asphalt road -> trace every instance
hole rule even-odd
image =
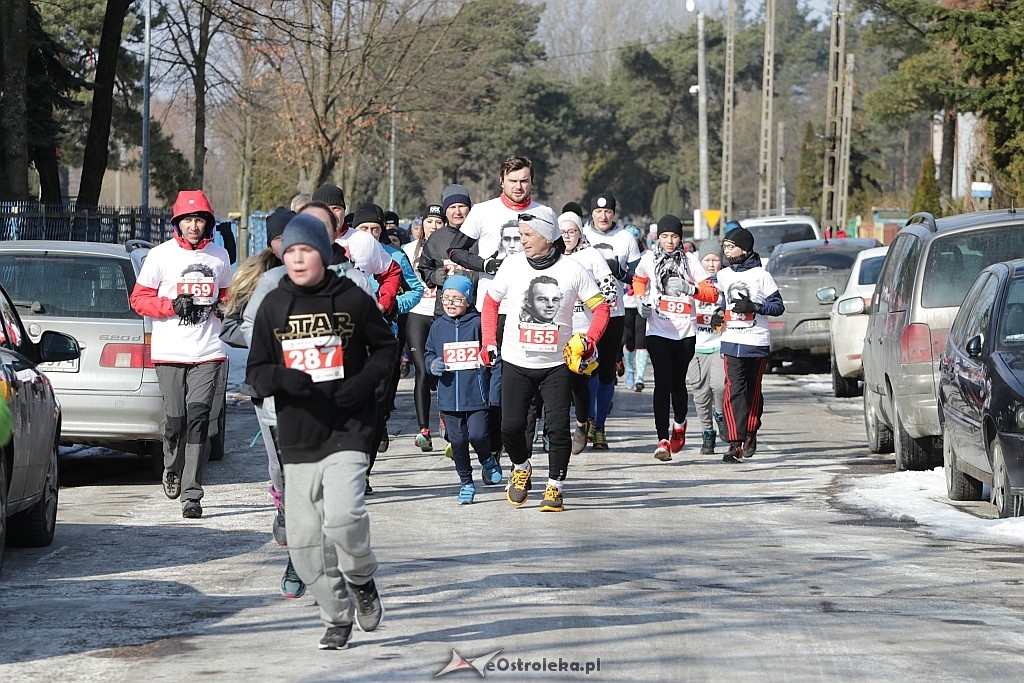
[[[92,452],[65,457],[57,537],[49,549],[9,549],[0,586],[0,681],[427,681],[452,661],[453,649],[468,661],[498,651],[484,677],[501,680],[700,681],[911,681],[1016,680],[1024,666],[1023,553],[1011,547],[934,539],[910,522],[876,519],[838,504],[835,494],[862,476],[892,471],[892,457],[872,456],[864,447],[859,399],[834,400],[785,376],[767,377],[765,421],[755,459],[739,465],[696,454],[700,430],[691,412],[689,445],[672,463],[656,462],[649,393],[618,392],[608,431],[612,450],[573,457],[562,514],[539,513],[537,485],[523,509],[510,508],[501,487],[478,487],[477,504],[456,507],[457,478],[449,459],[415,449],[409,380],[403,382],[390,450],[377,460],[370,503],[374,547],[382,564],[377,580],[388,612],[375,633],[355,632],[347,651],[317,651],[322,628],[311,596],[285,601],[277,590],[286,555],[273,541],[263,445],[249,446],[257,427],[249,404],[230,401],[226,459],[210,465],[203,520],[183,520],[177,502],[166,500],[140,457]],[[442,680],[477,680],[481,675],[469,669],[444,674]],[[975,514],[992,514],[976,503]],[[542,473],[546,458],[534,458]]]

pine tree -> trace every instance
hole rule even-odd
[[[925,158],[923,163],[920,177],[910,207],[911,213],[926,211],[937,217],[942,215],[939,189],[936,177],[936,168],[933,156],[929,153]]]
[[[824,157],[822,144],[817,135],[813,123],[808,121],[805,128],[805,132],[801,147],[801,151],[797,179],[796,195],[795,200],[798,207],[810,207],[809,215],[816,216],[820,214],[820,208]]]

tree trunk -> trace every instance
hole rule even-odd
[[[108,0],[105,13],[98,55],[89,128],[84,151],[81,183],[78,196],[78,204],[86,206],[94,206],[98,204],[104,174],[107,167],[109,152],[108,148],[113,108],[113,95],[117,61],[121,48],[121,36],[125,19],[131,0]]]
[[[202,189],[204,181],[206,144],[205,146],[207,80],[206,73],[207,59],[211,36],[210,26],[212,17],[212,7],[205,3],[200,8],[199,37],[196,59],[194,64],[193,81],[195,100],[193,167],[193,189]]]
[[[39,175],[40,187],[40,201],[47,203],[62,203],[63,199],[56,150],[51,147],[36,146],[32,150],[32,160]]]
[[[952,195],[952,188],[958,109],[957,105],[952,105],[946,108],[943,118],[942,149],[939,171],[939,185],[941,201],[944,207],[949,205]]]
[[[4,0],[0,5],[0,64],[2,68],[2,88],[3,96],[0,100],[0,199],[24,201],[29,199],[28,175],[28,146],[26,88],[27,60],[27,32],[28,0]]]

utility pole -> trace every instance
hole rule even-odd
[[[826,230],[830,228],[837,230],[839,205],[840,139],[842,127],[843,95],[843,80],[845,73],[845,0],[835,0],[831,19],[831,23],[827,102],[825,135],[826,149],[824,162],[821,204],[821,227]]]
[[[389,199],[388,210],[394,210],[395,204],[395,186],[396,164],[396,124],[395,113],[391,112],[391,119],[390,157],[389,180]]]
[[[151,53],[151,0],[145,0],[145,21],[143,95],[142,145],[141,156],[141,206],[144,212],[149,208],[149,180],[150,126],[150,75]]]
[[[849,53],[846,57],[844,77],[843,103],[838,188],[836,219],[836,230],[845,228],[847,221],[847,205],[849,178],[849,165],[851,153],[852,106],[853,100],[854,66],[855,60],[854,53]]]
[[[699,128],[699,196],[701,213],[699,218],[700,232],[701,238],[707,237],[707,224],[703,212],[711,208],[710,201],[708,147],[707,96],[704,12],[698,10],[697,17],[698,39],[698,102],[699,114],[698,118]]]
[[[778,163],[777,177],[778,181],[778,200],[777,204],[780,214],[786,215],[786,203],[785,164],[785,144],[784,140],[785,126],[785,121],[778,121],[777,145]]]
[[[761,216],[771,214],[772,137],[773,119],[774,58],[774,28],[775,0],[765,0],[765,22],[762,91],[762,97],[758,183],[758,212]]]
[[[733,172],[732,166],[733,154],[733,123],[735,70],[734,66],[735,38],[735,0],[729,0],[726,30],[726,44],[724,98],[722,136],[722,170],[721,193],[721,207],[723,214],[719,221],[719,231],[721,232],[725,223],[733,217],[732,198]]]

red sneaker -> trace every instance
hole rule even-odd
[[[681,427],[673,427],[670,440],[670,450],[673,454],[681,451],[685,444],[687,424],[685,420]]]
[[[672,459],[669,440],[662,439],[659,443],[654,453],[655,458],[661,461],[671,461]]]

